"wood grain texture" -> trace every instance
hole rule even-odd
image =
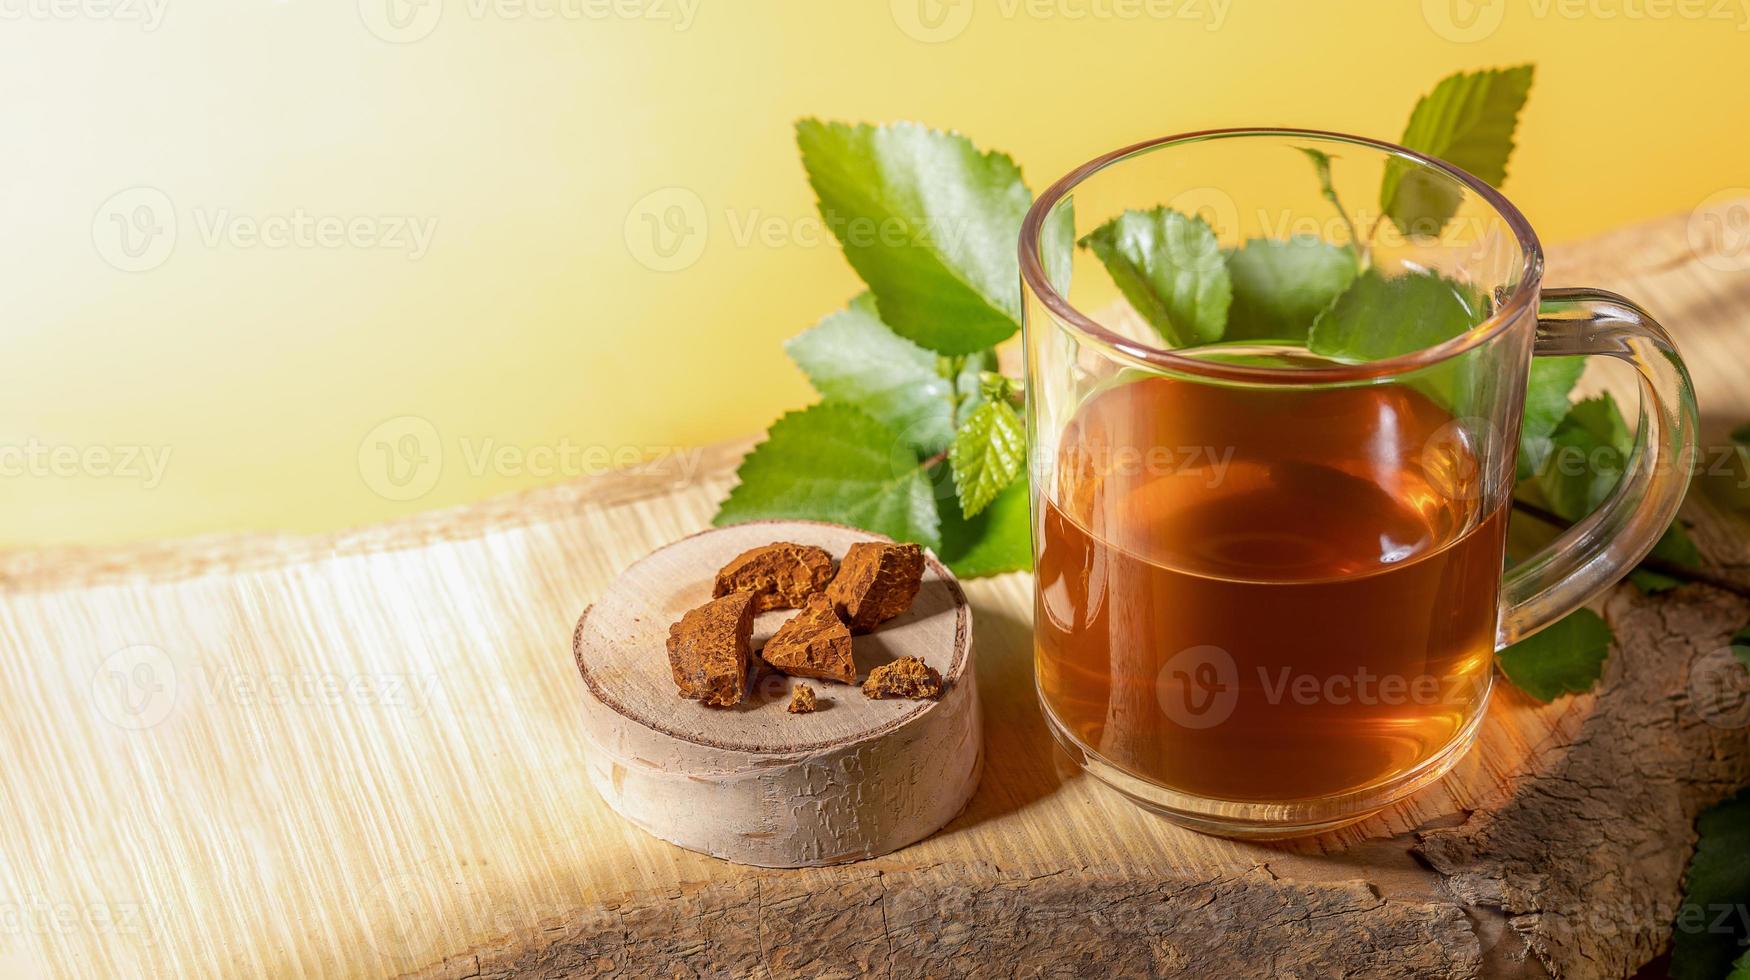
[[[941,833],[886,857],[835,868],[759,873],[661,843],[616,817],[591,790],[579,717],[582,684],[567,650],[575,617],[623,567],[653,548],[705,527],[745,444],[709,450],[690,483],[633,474],[586,480],[358,532],[310,538],[252,537],[0,556],[1,747],[0,972],[8,976],[470,976],[1160,974],[1326,976],[1624,975],[1663,949],[1697,810],[1750,779],[1750,727],[1693,699],[1727,633],[1750,617],[1742,599],[1700,586],[1650,600],[1620,588],[1604,606],[1622,642],[1598,691],[1541,708],[1504,689],[1493,703],[1478,749],[1444,782],[1360,825],[1295,845],[1251,845],[1195,836],[1145,813],[1066,766],[1047,736],[1032,694],[1029,578],[1018,575],[968,582],[986,724],[986,774],[968,809]],[[1553,252],[1549,283],[1612,287],[1646,304],[1674,332],[1697,377],[1709,446],[1750,413],[1750,275],[1688,246],[1683,216]],[[1725,573],[1750,582],[1750,536],[1709,497],[1694,493],[1687,509],[1703,552]]]
[[[839,561],[854,543],[890,540],[863,530],[813,522],[763,521],[704,531],[658,549],[623,572],[580,619],[572,648],[585,685],[579,720],[588,740],[589,770],[595,790],[615,811],[664,840],[738,863],[785,868],[835,864],[885,854],[932,834],[961,811],[976,787],[982,756],[982,727],[972,665],[971,609],[952,574],[932,558],[925,562],[922,583],[907,609],[851,643],[858,678],[899,657],[918,657],[941,675],[945,689],[935,700],[869,699],[855,685],[813,680],[821,705],[813,714],[793,715],[784,709],[797,680],[771,670],[760,671],[743,702],[728,710],[679,699],[665,652],[669,624],[711,597],[716,571],[740,553],[779,541],[819,547]],[[758,651],[794,610],[764,612],[753,623],[752,647]]]

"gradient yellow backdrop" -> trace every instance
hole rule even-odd
[[[796,116],[922,120],[1014,154],[1035,190],[1070,166],[1114,145],[1175,131],[1252,123],[1312,126],[1396,138],[1416,97],[1449,71],[1532,60],[1539,68],[1507,187],[1550,242],[1689,207],[1719,190],[1749,184],[1750,15],[1738,3],[1637,0],[1345,3],[1265,0],[830,0],[0,0],[6,182],[0,193],[6,322],[0,343],[0,545],[105,542],[244,528],[313,530],[363,523],[574,475],[654,452],[751,433],[811,396],[779,345],[854,293],[856,282],[818,223],[791,138]]]

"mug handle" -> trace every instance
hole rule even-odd
[[[1637,439],[1616,488],[1599,509],[1558,536],[1551,544],[1509,570],[1503,580],[1497,642],[1502,647],[1532,635],[1613,585],[1650,551],[1673,520],[1686,492],[1696,453],[1697,410],[1690,377],[1666,331],[1645,310],[1616,294],[1594,288],[1545,289],[1541,296],[1534,356],[1604,355],[1634,364],[1642,379]]]

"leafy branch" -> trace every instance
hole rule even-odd
[[[1032,197],[1009,156],[978,150],[966,137],[909,123],[875,126],[801,120],[797,143],[822,215],[868,290],[790,341],[785,349],[822,397],[820,403],[780,418],[740,466],[739,481],[715,519],[720,525],[767,517],[809,518],[852,524],[936,549],[957,573],[967,577],[1031,568],[1025,425],[1017,409],[1019,384],[997,373],[996,347],[1018,332],[1022,312],[1015,242]],[[1486,313],[1486,297],[1434,271],[1385,276],[1372,264],[1375,240],[1386,221],[1411,239],[1438,236],[1457,211],[1463,189],[1440,174],[1393,159],[1387,165],[1379,191],[1379,212],[1364,234],[1336,190],[1333,171],[1342,162],[1318,149],[1301,148],[1350,239],[1339,246],[1312,236],[1254,239],[1226,249],[1203,220],[1162,207],[1122,213],[1073,243],[1073,216],[1061,206],[1043,238],[1051,281],[1064,282],[1075,243],[1094,254],[1135,309],[1170,346],[1259,341],[1297,345],[1336,361],[1366,361],[1424,349],[1469,329]],[[1560,529],[1597,508],[1621,478],[1634,440],[1609,396],[1571,401],[1582,368],[1579,358],[1536,358],[1530,369],[1520,433],[1514,509]],[[1419,101],[1399,142],[1498,185],[1503,180],[1534,71],[1530,65],[1449,76]],[[1582,610],[1497,655],[1504,676],[1539,701],[1590,689],[1600,676],[1614,636],[1601,616]],[[1750,894],[1750,868],[1742,860],[1750,800],[1742,795],[1705,815],[1688,885],[1691,903]],[[1682,525],[1676,522],[1630,580],[1652,593],[1694,580],[1743,594],[1746,590],[1705,570]],[[1731,943],[1679,934],[1673,971],[1683,977],[1717,976],[1738,954]],[[1410,382],[1449,408],[1478,382],[1476,359],[1460,357]],[[1749,627],[1732,641],[1741,661],[1750,669]],[[1750,977],[1750,954],[1733,973]]]
[[[873,126],[804,120],[797,125],[797,143],[822,216],[869,290],[785,345],[823,401],[781,419],[741,466],[741,481],[716,516],[719,524],[779,515],[844,522],[931,546],[962,576],[1030,568],[1025,425],[1015,405],[1016,382],[998,375],[995,348],[1019,331],[1021,304],[1015,242],[1032,197],[1011,157],[978,149],[964,136],[907,123]],[[1386,275],[1371,265],[1375,238],[1385,220],[1412,239],[1438,236],[1457,211],[1462,188],[1442,175],[1393,159],[1385,165],[1377,216],[1364,234],[1335,188],[1338,157],[1301,147],[1351,240],[1339,245],[1315,237],[1257,238],[1226,249],[1204,220],[1163,207],[1124,212],[1070,243],[1071,215],[1046,235],[1048,267],[1063,271],[1076,244],[1103,264],[1128,302],[1170,346],[1195,346],[1238,341],[1291,344],[1337,361],[1365,361],[1425,349],[1472,328],[1487,312],[1487,296],[1432,270]],[[1530,369],[1518,451],[1518,505],[1570,523],[1599,506],[1622,476],[1633,440],[1619,410],[1608,397],[1570,401],[1582,367],[1579,358],[1537,358]],[[1530,65],[1448,76],[1417,103],[1400,142],[1498,184],[1503,180],[1534,73]],[[1533,636],[1501,657],[1510,679],[1531,691],[1584,690],[1600,675],[1609,640],[1586,643],[1580,671],[1573,664],[1574,636],[1595,639],[1599,630],[1566,628]],[[1649,592],[1704,578],[1698,553],[1681,524],[1674,524],[1632,581]],[[1421,374],[1411,383],[1450,408],[1480,381],[1478,358],[1462,357]],[[868,236],[874,227],[901,233]]]

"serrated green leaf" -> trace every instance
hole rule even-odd
[[[1148,211],[1127,211],[1084,236],[1079,243],[1099,257],[1128,301],[1171,346],[1185,346],[1213,342],[1222,338],[1232,297],[1232,286],[1223,252],[1212,229],[1200,217],[1188,216],[1162,206]]]
[[[1520,434],[1517,467],[1518,480],[1533,478],[1552,448],[1550,436],[1568,412],[1570,394],[1583,372],[1585,360],[1582,356],[1566,357],[1537,357],[1531,362]]]
[[[1075,233],[1073,199],[1065,198],[1055,206],[1044,222],[1040,238],[1041,263],[1048,282],[1059,294],[1068,296],[1070,287],[1074,255]]]
[[[1687,567],[1698,567],[1703,563],[1700,552],[1681,522],[1674,522],[1661,537],[1650,552],[1648,556]],[[1657,594],[1678,588],[1683,582],[1673,577],[1641,566],[1629,574],[1629,580],[1644,593]]]
[[[833,313],[785,344],[785,350],[824,399],[854,405],[898,432],[923,456],[941,451],[951,440],[956,422],[953,416],[955,384],[937,372],[937,355],[896,334],[880,320],[872,297],[866,292],[853,299],[846,309]]]
[[[1497,661],[1506,677],[1517,687],[1539,701],[1547,703],[1566,693],[1579,693],[1589,690],[1601,675],[1613,636],[1611,629],[1601,617],[1587,609],[1579,609],[1541,631],[1498,652]]]
[[[1549,451],[1536,476],[1536,483],[1552,511],[1569,521],[1578,521],[1590,513],[1610,495],[1624,471],[1634,439],[1611,397],[1605,394],[1574,403],[1551,434]]]
[[[1534,483],[1549,509],[1566,520],[1578,522],[1607,501],[1625,471],[1635,440],[1613,398],[1605,394],[1574,403],[1548,437],[1548,449],[1535,474]],[[1680,522],[1673,522],[1652,549],[1650,556],[1685,566],[1698,567],[1702,562],[1700,552]],[[1629,580],[1644,592],[1654,594],[1675,588],[1682,583],[1674,577],[1639,567],[1629,574]]]
[[[942,506],[942,545],[940,556],[959,577],[966,578],[1029,570],[1033,567],[1028,482],[1023,473],[1005,488],[975,517],[965,519],[953,505]]]
[[[935,548],[939,544],[940,524],[933,487],[916,453],[897,432],[856,407],[824,401],[805,410],[786,414],[771,427],[766,438],[745,457],[738,470],[739,483],[724,501],[713,522],[719,526],[760,519],[808,519],[846,524]]]
[[[1466,286],[1431,272],[1412,272],[1389,277],[1372,268],[1356,277],[1350,287],[1316,319],[1308,337],[1308,348],[1319,355],[1349,361],[1370,361],[1415,352],[1461,335],[1480,320],[1478,297]]]
[[[1002,400],[988,400],[977,409],[956,434],[948,456],[961,509],[966,517],[976,516],[1006,487],[1011,483],[1024,466],[1026,447],[1025,426],[1011,404]]]
[[[1013,160],[1000,153],[980,153],[966,137],[909,123],[875,126],[801,120],[797,125],[798,145],[823,218],[843,246],[847,259],[872,291],[882,320],[902,337],[944,354],[967,354],[996,345],[1020,329],[1019,270],[1016,243],[1031,197]]]
[[[1378,360],[1426,349],[1464,333],[1481,320],[1481,301],[1469,287],[1431,272],[1412,272],[1389,277],[1372,268],[1358,275],[1348,289],[1318,316],[1309,332],[1307,346],[1312,352],[1337,360],[1351,362]],[[1473,373],[1478,370],[1475,350],[1420,372],[1412,382],[1448,408],[1460,405],[1474,382]]]
[[[1497,187],[1504,180],[1519,114],[1526,101],[1533,78],[1533,65],[1455,74],[1444,79],[1417,103],[1400,141],[1406,147],[1439,158]],[[1381,189],[1380,207],[1406,235],[1437,236],[1456,210],[1461,197],[1460,186],[1444,176],[1394,159],[1387,164]]]
[[[958,372],[954,374],[959,400],[959,409],[955,418],[956,427],[964,424],[983,402],[983,376],[997,367],[997,358],[994,351],[988,350],[968,355],[961,359]],[[951,434],[949,439],[926,456],[944,450],[952,440]]]
[[[1675,980],[1712,980],[1727,975],[1749,938],[1743,916],[1750,905],[1750,789],[1704,811],[1697,820],[1698,842],[1686,873],[1684,902],[1678,912],[1673,937],[1670,976]]]
[[[1224,340],[1304,340],[1313,321],[1354,281],[1358,270],[1354,253],[1311,236],[1296,236],[1287,240],[1253,239],[1226,256],[1233,297],[1228,312]]]

